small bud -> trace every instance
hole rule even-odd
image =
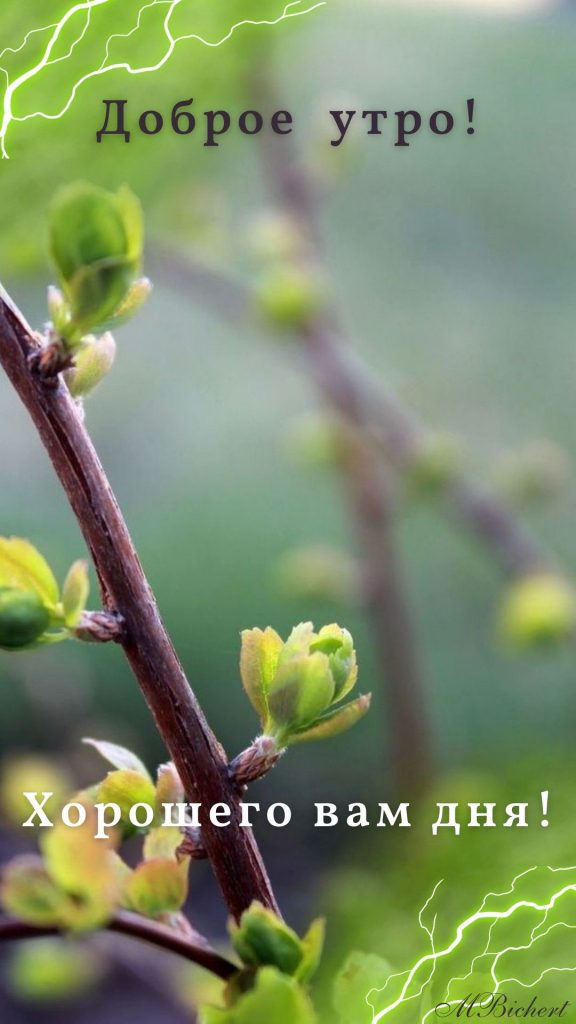
[[[45,631],[48,627],[50,622],[50,615],[37,593],[23,591],[3,586],[0,590],[0,647],[9,650],[23,649],[34,643]]]
[[[255,254],[264,260],[293,260],[301,255],[305,250],[306,243],[300,230],[293,218],[285,214],[273,211],[269,211],[253,224],[249,233],[249,243]]]
[[[522,505],[533,502],[544,501],[557,495],[565,486],[571,475],[571,465],[566,452],[559,446],[549,441],[534,441],[519,451],[505,452],[496,468],[496,476],[499,489],[506,498],[517,505]]]
[[[297,330],[307,325],[321,308],[324,296],[324,290],[315,269],[305,270],[289,264],[278,264],[261,279],[256,292],[257,305],[265,320],[273,327],[289,331]]]
[[[167,762],[158,767],[157,775],[156,796],[157,804],[161,805],[165,803],[179,803],[183,801],[185,796],[184,786],[177,770],[173,762]]]
[[[85,608],[89,593],[88,564],[83,560],[78,560],[71,566],[63,586],[62,595],[62,602],[65,625],[71,629],[77,625]]]
[[[116,351],[116,344],[113,336],[109,331],[98,338],[86,337],[83,341],[81,346],[74,356],[74,362],[71,368],[65,371],[64,378],[72,397],[77,398],[84,397],[94,390],[108,374],[114,362]]]
[[[302,950],[298,936],[271,911],[258,904],[253,904],[242,916],[239,925],[231,924],[231,936],[234,949],[245,965],[259,967],[267,965],[275,966],[285,974],[294,975],[302,959]]]
[[[100,784],[97,791],[97,802],[118,804],[122,813],[121,826],[125,838],[134,834],[139,830],[130,820],[130,811],[135,804],[146,804],[154,809],[156,804],[156,797],[155,788],[149,777],[145,776],[139,771],[131,769],[120,769],[109,773]]]
[[[279,750],[275,741],[270,736],[259,736],[252,745],[238,755],[229,765],[229,772],[230,776],[238,787],[242,788],[265,776],[275,767],[282,755],[283,751]]]
[[[62,806],[72,790],[72,783],[58,763],[40,755],[32,754],[10,758],[2,763],[0,775],[0,810],[12,824],[19,826],[29,817],[30,805],[23,793],[27,792],[51,792],[50,805],[51,809]]]
[[[114,194],[87,183],[77,183],[66,188],[58,195],[53,205],[50,227],[50,252],[57,271],[60,285],[70,312],[70,320],[73,328],[83,334],[96,327],[111,320],[125,301],[140,270],[143,240],[142,212],[139,202],[126,186]]]
[[[47,298],[48,309],[52,326],[56,335],[60,336],[66,334],[70,319],[70,312],[64,296],[60,290],[52,285],[48,285]]]
[[[19,999],[43,1008],[56,1004],[61,1005],[67,1000],[81,999],[101,976],[101,964],[94,950],[59,938],[53,939],[48,938],[22,944],[14,953],[8,968],[8,983],[11,990]]]
[[[460,452],[457,440],[451,435],[444,433],[428,433],[419,440],[411,455],[406,474],[406,478],[410,487],[418,493],[426,495],[433,495],[439,492],[452,481],[460,463]]]
[[[275,568],[274,578],[279,590],[285,597],[309,600],[329,600],[344,604],[355,604],[360,594],[360,575],[357,563],[343,551],[326,545],[318,544],[289,551],[280,558]]]
[[[321,957],[324,940],[324,922],[320,919],[314,921],[306,934],[301,938],[283,921],[272,911],[255,902],[242,914],[239,924],[230,921],[229,929],[233,947],[245,966],[251,968],[276,967],[283,974],[294,977],[303,983],[307,983],[316,971]]]
[[[134,315],[144,304],[150,296],[153,287],[151,282],[147,277],[142,277],[135,281],[131,287],[126,297],[115,313],[114,318],[116,322],[126,319]]]
[[[574,632],[576,624],[576,597],[572,588],[563,578],[550,572],[544,572],[522,578],[511,586],[503,601],[499,618],[499,630],[505,641],[518,648],[550,647],[567,640]]]
[[[313,468],[331,468],[340,464],[351,448],[352,436],[351,427],[333,415],[313,413],[298,418],[292,425],[286,439],[287,452],[301,465]]]

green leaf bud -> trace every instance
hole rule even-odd
[[[301,465],[311,469],[324,468],[333,468],[340,465],[352,448],[353,434],[351,426],[338,417],[324,413],[310,413],[299,417],[293,422],[286,438],[287,454]]]
[[[74,355],[74,361],[72,366],[64,372],[64,378],[72,397],[77,398],[85,397],[96,388],[107,375],[112,367],[116,354],[116,343],[113,336],[109,331],[97,338],[85,337]]]
[[[276,211],[267,211],[250,226],[249,235],[249,243],[252,250],[260,259],[271,260],[293,260],[302,255],[306,247],[306,242],[300,229],[292,216]]]
[[[234,949],[245,965],[250,967],[275,966],[284,974],[295,975],[305,956],[301,941],[295,932],[290,928],[272,911],[254,902],[243,914],[238,925],[232,922],[229,928]]]
[[[312,600],[329,600],[344,604],[356,604],[360,594],[360,574],[356,561],[343,551],[323,544],[318,544],[287,551],[277,562],[274,572],[274,580],[278,589],[284,597]]]
[[[187,876],[188,865],[184,862],[180,864],[175,860],[158,858],[144,861],[128,876],[124,889],[122,902],[124,906],[146,916],[154,918],[167,913],[177,913],[185,903],[188,889]]]
[[[50,615],[38,594],[7,587],[1,587],[0,592],[0,647],[7,650],[16,650],[28,647],[36,641],[43,634],[50,624]]]
[[[100,961],[94,951],[60,938],[50,938],[22,944],[15,953],[9,964],[8,983],[11,990],[20,999],[40,1005],[56,1003],[79,998],[101,977]]]
[[[256,299],[258,308],[264,319],[273,327],[281,330],[292,331],[305,327],[319,311],[323,302],[324,290],[315,270],[311,269],[307,270],[288,264],[279,264],[271,269],[260,281],[256,290]]]
[[[47,291],[47,297],[48,309],[52,326],[55,332],[59,336],[65,336],[69,328],[70,322],[70,311],[63,294],[61,290],[50,284]]]
[[[238,976],[230,982],[227,988],[231,1006],[225,1007],[207,1006],[200,1009],[199,1024],[317,1024],[318,1020],[308,995],[297,980],[284,974],[273,967],[264,967],[250,980],[251,984],[246,991],[233,991],[241,987],[242,975]]]
[[[310,725],[330,706],[335,695],[335,682],[330,670],[329,659],[321,651],[300,657],[293,657],[279,667],[269,693],[268,704],[273,733],[277,737],[280,744],[286,742],[291,733]]]
[[[315,634],[312,622],[298,624],[284,643],[275,631],[269,628],[264,632],[258,629],[245,631],[242,636],[241,670],[244,686],[260,718],[264,734],[275,740],[278,750],[299,740],[313,729],[318,738],[338,733],[351,725],[368,709],[369,700],[354,701],[352,711],[342,707],[330,730],[325,720],[330,711],[354,686],[357,680],[356,654],[350,633],[335,624],[327,625]]]
[[[50,609],[54,609],[59,600],[59,589],[58,584],[50,567],[38,550],[27,539],[16,537],[0,537],[0,587],[10,587],[26,591],[32,591],[38,595],[44,605]]]
[[[140,759],[131,751],[117,744],[102,740],[98,740],[88,737],[83,739],[83,743],[92,747],[107,761],[120,771],[124,771],[135,772],[143,776],[148,782],[152,782],[151,777],[146,767]]]
[[[447,433],[431,432],[420,439],[411,454],[406,477],[408,484],[412,490],[421,495],[435,495],[453,480],[461,462],[459,445],[456,439]]]
[[[153,286],[150,280],[146,276],[136,280],[130,288],[124,300],[117,310],[114,316],[115,323],[126,320],[134,315],[145,303],[151,294]]]
[[[550,572],[541,572],[523,578],[515,582],[505,595],[500,608],[498,624],[500,634],[506,643],[517,648],[525,649],[533,647],[551,647],[567,640],[573,635],[576,625],[576,596],[570,584],[560,576]]]
[[[89,593],[88,564],[83,560],[78,560],[71,566],[63,586],[62,595],[62,605],[65,625],[70,628],[74,628],[78,623],[86,605]]]
[[[146,804],[155,809],[156,804],[156,797],[155,788],[148,774],[144,775],[139,770],[129,769],[120,769],[109,773],[99,786],[97,793],[97,801],[104,803],[115,803],[121,808],[121,825],[125,838],[139,831],[129,820],[129,815],[132,807],[136,804]]]
[[[125,301],[140,271],[143,245],[143,224],[141,206],[133,193],[126,186],[113,193],[87,183],[76,183],[62,190],[53,204],[49,235],[50,253],[58,275],[59,283],[69,308],[71,324],[82,334],[111,320]]]

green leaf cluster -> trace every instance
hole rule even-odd
[[[241,917],[239,924],[231,922],[229,927],[233,947],[243,964],[249,968],[256,969],[266,966],[275,967],[284,974],[292,976],[302,983],[306,983],[311,979],[319,964],[324,941],[324,920],[316,919],[302,938],[271,910],[256,902]]]
[[[330,737],[348,729],[368,711],[371,696],[362,696],[345,704],[340,703],[356,685],[358,669],[353,640],[348,631],[335,624],[323,626],[317,634],[311,622],[296,625],[285,642],[271,626],[264,630],[256,628],[243,632],[240,665],[242,681],[247,694],[260,719],[264,734],[274,739],[279,749],[302,741]]]
[[[86,821],[71,828],[60,821],[41,837],[40,846],[41,855],[19,857],[9,863],[3,874],[0,901],[5,911],[30,924],[52,926],[68,930],[88,930],[105,925],[117,908],[124,908],[148,917],[177,925],[180,912],[187,898],[189,858],[180,851],[182,836],[178,826],[161,825],[155,814],[149,827],[137,829],[128,820],[129,811],[136,804],[148,803],[154,810],[176,787],[173,766],[160,766],[157,786],[138,757],[123,747],[103,741],[87,740],[114,768],[102,781],[76,795],[73,800],[86,809]],[[120,823],[108,840],[95,837],[97,830],[95,803],[118,803],[123,811]],[[122,842],[138,832],[143,836],[141,861],[132,869],[120,856],[119,849]]]
[[[316,1024],[317,1019],[310,999],[299,983],[293,978],[282,973],[274,967],[264,967],[258,972],[253,989],[242,996],[233,1006],[224,1008],[206,1007],[200,1010],[199,1024],[273,1024]]]

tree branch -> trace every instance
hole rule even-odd
[[[49,387],[32,371],[29,363],[38,350],[38,339],[5,293],[0,292],[0,362],[28,411],[64,488],[92,556],[99,578],[105,610],[123,617],[123,632],[119,639],[189,797],[202,805],[203,842],[229,909],[236,919],[255,899],[277,910],[276,903],[259,851],[250,830],[240,826],[239,797],[228,774],[226,755],[210,729],[180,663],[160,617],[152,591],[142,569],[120,509],[83,423],[61,379]],[[224,830],[211,825],[208,815],[210,807],[220,801],[231,807],[230,826]]]
[[[342,476],[360,557],[365,606],[371,623],[377,662],[380,668],[382,692],[388,697],[388,742],[395,785],[397,793],[417,795],[429,779],[432,759],[424,686],[394,531],[394,509],[388,482],[372,434],[371,421],[354,378],[338,360],[332,342],[332,329],[337,320],[336,311],[330,309],[314,317],[295,333],[320,393],[336,413],[353,428],[355,437],[342,466]],[[273,140],[261,139],[261,151],[265,174],[278,204],[291,218],[307,247],[320,263],[322,256],[316,221],[316,199],[308,176],[299,163]]]
[[[105,930],[134,938],[151,944],[158,948],[175,953],[186,960],[193,962],[225,981],[229,980],[238,970],[234,964],[217,954],[201,936],[194,940],[157,922],[127,911],[118,911],[107,925]],[[52,936],[63,933],[56,927],[33,926],[17,920],[0,919],[0,942],[17,941]]]
[[[496,497],[469,481],[464,472],[457,472],[453,480],[446,483],[444,506],[446,514],[483,546],[507,575],[516,576],[551,566],[555,561],[553,555],[544,549],[515,513]],[[390,463],[401,472],[409,468],[419,444],[427,438],[428,430],[416,417],[412,410],[384,385],[358,355],[347,350],[337,328],[333,322],[325,326],[331,349],[331,363],[339,375],[345,375],[362,398],[374,435]],[[249,320],[254,304],[252,293],[248,284],[220,269],[205,266],[192,256],[156,249],[156,276],[163,277],[168,285],[197,293],[201,301],[220,318],[234,325],[240,320]],[[230,303],[226,298],[229,286],[235,296]],[[210,288],[205,287],[206,275],[210,276]]]
[[[366,419],[363,402],[354,382],[333,359],[329,330],[324,320],[320,317],[299,333],[301,344],[320,392],[340,417],[354,428],[342,465],[342,476],[360,557],[364,603],[372,628],[375,651],[382,676],[382,687],[388,698],[388,747],[397,793],[416,795],[429,778],[431,767],[431,747],[419,661],[394,533],[394,510],[387,480]]]

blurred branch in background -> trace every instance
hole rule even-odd
[[[337,318],[334,311],[321,309],[302,321],[295,333],[322,398],[353,431],[340,465],[361,563],[361,593],[373,632],[375,649],[381,674],[380,685],[388,700],[388,749],[396,792],[400,794],[418,794],[430,776],[431,755],[426,703],[417,650],[394,535],[394,511],[392,497],[363,398],[354,379],[341,364],[331,342],[331,324]],[[290,217],[303,241],[302,272],[308,271],[306,249],[310,248],[310,261],[320,263],[321,256],[315,219],[315,196],[303,170],[295,163],[289,165],[271,139],[261,147],[264,171],[280,208]],[[267,95],[271,92],[267,83],[258,83]]]
[[[394,534],[395,511],[390,470],[406,475],[423,463],[432,434],[351,350],[335,309],[325,304],[323,293],[317,306],[310,291],[310,308],[298,312],[287,326],[292,329],[321,396],[338,418],[350,427],[347,451],[339,463],[361,561],[361,588],[364,607],[370,620],[381,670],[381,686],[388,699],[388,745],[397,792],[415,792],[428,778],[431,765],[430,741],[423,681]],[[555,560],[526,528],[516,513],[504,501],[476,486],[456,465],[443,478],[437,496],[447,516],[483,544],[504,574],[513,579],[540,576],[555,572]],[[322,289],[326,274],[316,218],[318,198],[316,185],[305,164],[287,151],[286,140],[266,139],[261,151],[264,176],[279,212],[298,238],[289,262],[302,281]],[[232,324],[255,317],[258,309],[258,290],[221,268],[205,265],[195,257],[159,248],[154,261],[169,285],[196,292],[201,301]],[[258,95],[274,96],[269,80],[257,80]]]
[[[455,469],[451,479],[446,481],[443,491],[445,513],[465,531],[486,547],[487,552],[506,575],[516,577],[552,568],[557,564],[555,556],[544,548],[515,512],[495,494],[488,493],[468,479],[465,472]],[[429,436],[429,431],[410,409],[378,379],[368,365],[354,352],[345,349],[341,334],[332,322],[329,326],[329,341],[332,359],[339,373],[347,376],[361,396],[369,417],[370,427],[388,461],[400,472],[407,471],[420,452],[422,444]],[[232,324],[254,317],[255,303],[253,291],[246,282],[222,268],[204,264],[194,255],[157,246],[148,261],[154,276],[163,279],[166,285],[191,292],[214,314]]]

